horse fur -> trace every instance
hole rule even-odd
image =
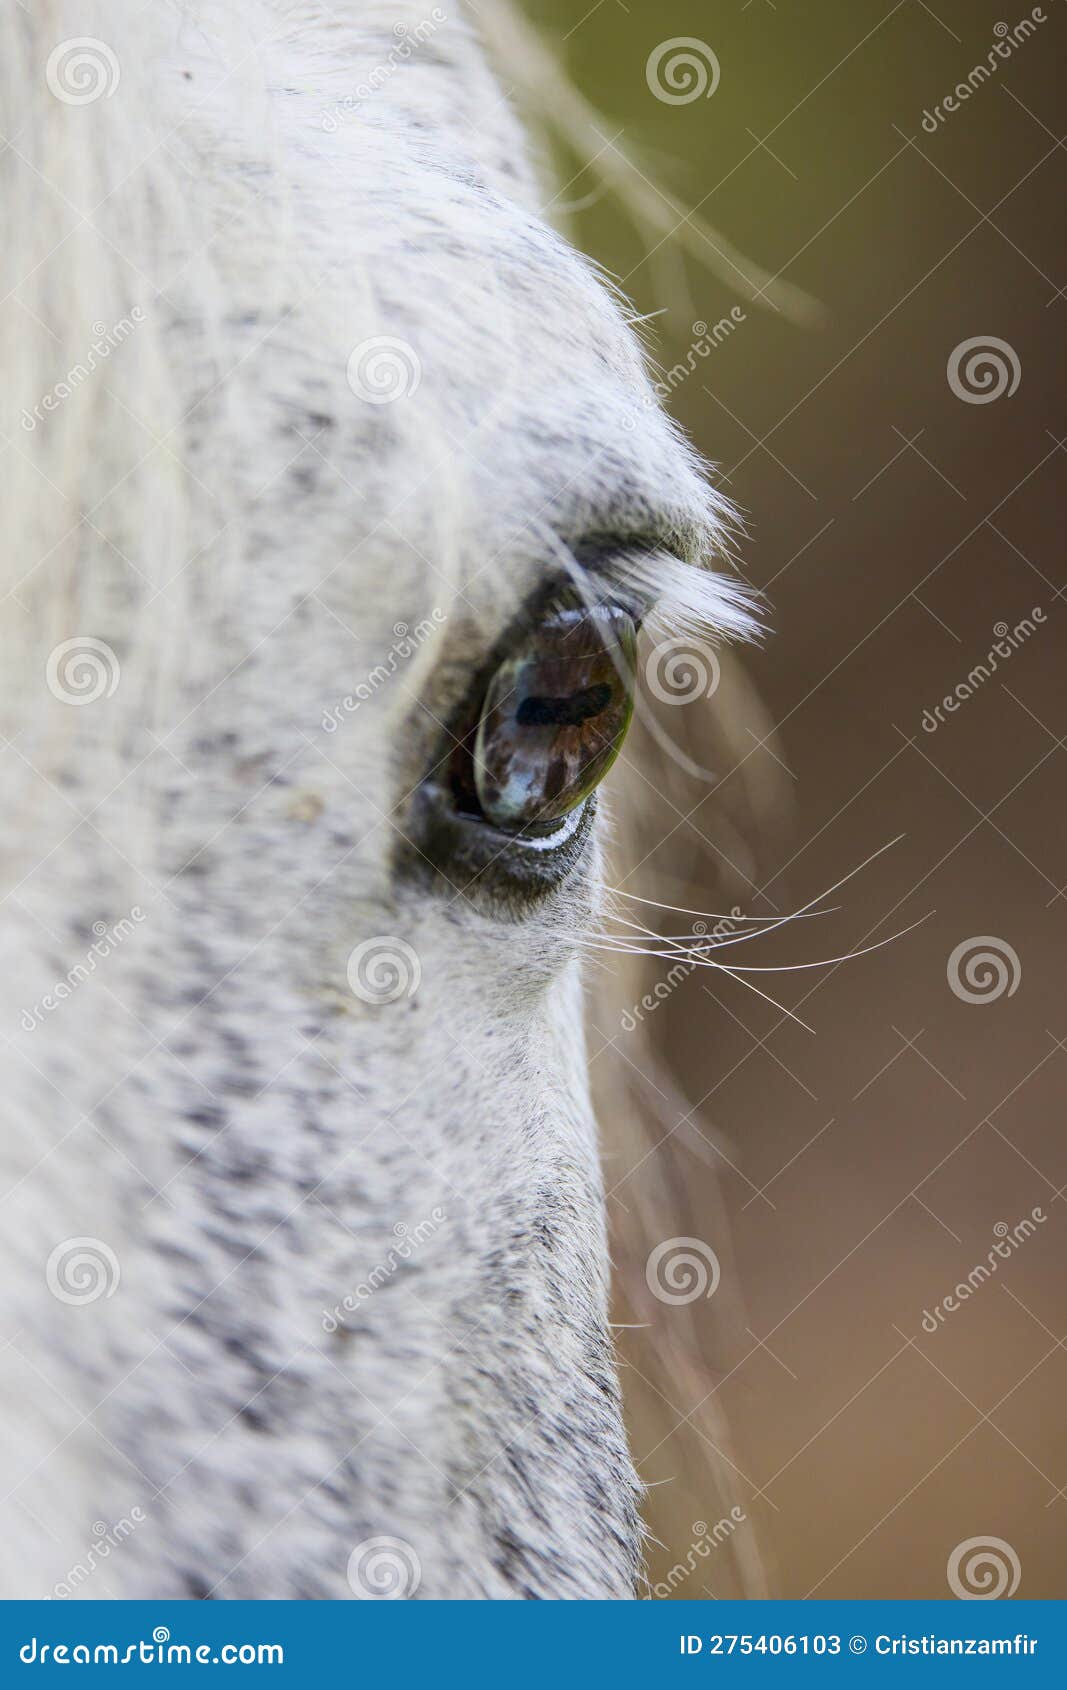
[[[86,1556],[97,1523],[144,1517],[79,1590],[88,1595],[346,1598],[351,1550],[383,1534],[413,1547],[423,1597],[630,1597],[640,1577],[639,1489],[627,1449],[610,1334],[602,1187],[581,1030],[582,967],[574,935],[595,925],[602,880],[600,828],[565,886],[531,910],[489,909],[407,869],[412,796],[473,673],[549,570],[572,569],[587,539],[656,537],[662,612],[740,627],[745,613],[729,584],[699,571],[721,539],[724,507],[655,397],[627,311],[589,264],[546,225],[519,125],[457,6],[398,63],[396,44],[431,15],[421,0],[152,4],[137,0],[2,0],[5,414],[3,1087],[0,1102],[0,1275],[6,1288],[0,1433],[0,1589],[5,1596],[48,1596]],[[114,694],[75,710],[47,689],[45,667],[56,642],[85,634],[109,643],[122,667]],[[80,107],[56,100],[43,76],[53,46],[80,35],[109,43],[122,71],[113,94]],[[75,1307],[50,1294],[44,1267],[60,1240],[102,1239],[122,1265],[115,1294]],[[346,983],[352,947],[381,934],[413,946],[422,974],[414,996],[369,1006]],[[396,404],[368,405],[345,380],[352,348],[377,335],[414,347],[422,379]],[[100,368],[32,430],[22,419],[83,354],[97,323],[136,322]],[[95,922],[118,923],[138,909],[130,935],[31,1031],[23,1018],[88,951]],[[331,1332],[325,1316],[392,1251],[403,1227],[420,1242]],[[379,668],[404,624],[407,649],[392,674],[329,732],[323,714]]]

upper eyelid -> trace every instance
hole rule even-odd
[[[655,609],[661,595],[649,572],[630,568],[630,559],[663,556],[661,545],[653,537],[623,536],[605,534],[587,535],[564,548],[565,555],[555,566],[552,577],[543,588],[547,601],[568,593],[588,607],[608,605],[626,611],[639,626]],[[538,609],[544,601],[535,596],[533,603]]]
[[[646,616],[669,630],[714,639],[719,637],[748,642],[756,640],[762,635],[764,619],[757,591],[735,576],[709,566],[688,562],[662,546],[652,551],[629,551],[615,561],[613,574],[623,588],[645,599]]]
[[[588,603],[612,602],[627,610],[639,623],[653,621],[670,632],[751,641],[760,637],[763,620],[755,591],[735,576],[712,568],[710,559],[698,563],[690,560],[661,533],[651,528],[645,532],[588,532],[564,547],[565,558],[560,571]]]
[[[552,607],[570,602],[588,608],[608,606],[624,611],[639,624],[652,607],[652,595],[635,593],[611,573],[579,569],[572,571],[556,568],[544,578],[501,627],[490,648],[487,660],[492,663],[507,654],[507,648],[535,629]]]

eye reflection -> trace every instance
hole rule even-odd
[[[606,773],[620,751],[633,710],[636,629],[632,618],[618,607],[554,606],[492,677],[485,699],[474,745],[474,784],[483,815],[495,826],[510,831],[546,829],[584,801]]]

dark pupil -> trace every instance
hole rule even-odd
[[[612,688],[607,683],[586,688],[568,697],[528,697],[522,700],[517,710],[515,719],[519,726],[560,726],[577,725],[601,713],[612,697]]]
[[[577,608],[556,606],[494,674],[485,698],[474,747],[474,778],[478,804],[486,819],[506,831],[549,829],[587,797],[618,755],[631,716],[636,635],[632,619],[616,607]]]

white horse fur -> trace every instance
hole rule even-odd
[[[730,582],[703,570],[720,541],[723,507],[655,397],[636,335],[609,287],[546,223],[519,127],[456,0],[187,0],[2,0],[4,450],[3,1083],[0,1093],[0,1499],[0,1595],[348,1597],[351,1551],[378,1536],[399,1540],[418,1559],[420,1597],[631,1597],[640,1585],[639,1489],[626,1446],[610,1332],[603,1198],[582,1035],[580,934],[595,928],[602,878],[599,820],[561,887],[530,905],[462,896],[420,860],[416,799],[452,710],[530,595],[586,560],[658,597],[660,617],[741,630],[746,612]],[[346,978],[353,947],[382,935],[413,947],[419,988],[386,1004],[363,1002]],[[49,685],[49,654],[84,637],[107,643],[119,666],[117,684],[80,709]],[[111,49],[120,78],[92,101],[58,98],[45,69],[56,46],[84,36]],[[404,343],[409,392],[371,403],[345,377],[353,349],[380,335]],[[78,1301],[55,1296],[48,1261],[75,1239],[106,1245],[107,1293]],[[126,923],[86,967],[95,933]],[[113,341],[83,380],[91,343]]]

